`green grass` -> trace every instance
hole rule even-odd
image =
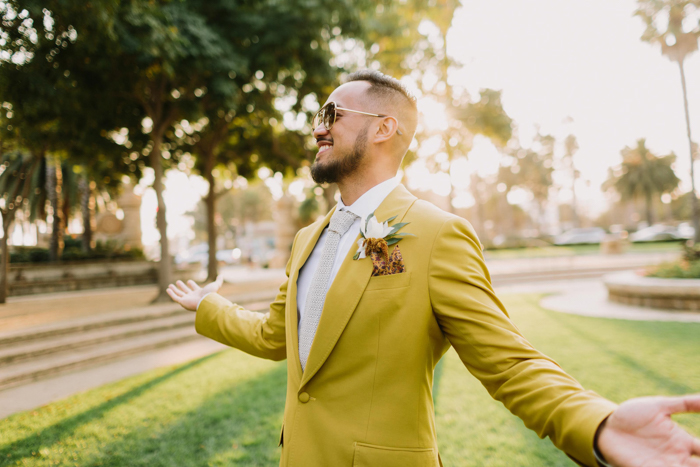
[[[232,350],[183,365],[153,371],[83,393],[36,410],[18,414],[0,422],[0,465],[50,466],[275,466],[278,462],[277,442],[282,418],[286,380],[284,364],[260,360]],[[551,356],[586,386],[616,401],[648,394],[681,394],[700,391],[700,367],[696,364],[700,348],[700,324],[636,322],[587,318],[542,310],[535,295],[510,295],[503,298],[516,324],[534,345]],[[436,420],[441,454],[447,466],[497,467],[502,466],[541,467],[575,465],[547,441],[542,441],[494,400],[464,368],[453,351],[449,352],[439,366],[436,396]],[[700,435],[700,416],[680,416],[676,419],[696,435]]]
[[[503,249],[494,249],[486,250],[484,254],[487,259],[504,259],[523,258],[542,257],[565,256],[600,254],[600,245],[574,245],[572,246],[557,246]],[[681,244],[678,242],[651,242],[647,243],[631,243],[626,247],[625,252],[630,253],[661,252],[676,251],[681,252]]]

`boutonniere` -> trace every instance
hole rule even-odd
[[[388,224],[398,216],[392,217],[381,223],[376,218],[373,211],[367,217],[360,225],[360,230],[361,238],[357,241],[358,249],[353,258],[355,260],[364,258],[375,252],[384,258],[388,259],[388,247],[397,243],[406,236],[416,236],[409,233],[398,233],[400,229],[410,223],[399,223],[389,226]]]

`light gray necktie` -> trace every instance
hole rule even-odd
[[[331,218],[326,240],[318,267],[312,279],[307,295],[304,309],[304,313],[299,326],[299,353],[302,370],[305,368],[309,353],[320,319],[323,308],[331,274],[340,238],[345,234],[358,216],[348,211],[336,210]]]

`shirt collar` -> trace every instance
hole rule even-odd
[[[352,205],[347,206],[343,203],[342,198],[338,201],[338,205],[337,209],[344,209],[356,215],[362,219],[366,219],[369,214],[374,212],[381,204],[384,200],[400,183],[399,177],[393,177],[376,185],[362,195]]]

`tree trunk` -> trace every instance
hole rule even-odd
[[[93,230],[95,199],[91,190],[89,178],[85,177],[80,179],[81,205],[81,209],[84,231],[82,237],[82,249],[85,253],[89,253],[94,246],[93,243]]]
[[[693,143],[692,141],[687,94],[684,70],[684,64],[682,60],[677,63],[679,63],[682,85],[687,132],[690,151],[690,163],[691,185],[691,211],[692,223],[695,231],[694,238],[695,243],[700,243],[700,214],[698,210],[698,202],[695,188]]]
[[[580,227],[580,224],[577,209],[576,185],[576,181],[577,177],[575,167],[574,170],[572,188],[572,206],[571,204],[572,212],[572,225],[574,229]],[[573,167],[573,160],[572,165]]]
[[[63,201],[62,173],[59,159],[55,158],[51,163],[47,164],[48,175],[47,178],[47,189],[52,209],[53,220],[49,254],[51,261],[58,261],[61,256],[64,244],[63,239],[64,236]]]
[[[9,267],[10,262],[8,244],[8,237],[12,221],[13,212],[8,211],[3,218],[3,236],[0,245],[2,257],[1,260],[1,265],[2,273],[0,277],[0,304],[5,304],[9,293],[8,289]]]
[[[653,201],[652,194],[648,191],[645,195],[645,203],[646,217],[648,225],[651,226],[654,224],[653,211]]]
[[[159,263],[158,287],[159,287],[158,295],[154,298],[153,303],[171,301],[166,292],[168,286],[172,281],[172,263],[169,251],[169,243],[167,235],[166,207],[164,202],[163,193],[163,174],[162,155],[160,150],[163,136],[162,132],[155,134],[155,123],[154,121],[153,147],[149,155],[150,164],[154,171],[154,178],[153,187],[156,193],[157,201],[157,210],[156,223],[160,235],[161,257]]]
[[[205,168],[204,172],[205,178],[209,184],[209,189],[205,199],[207,214],[207,223],[208,243],[209,249],[208,254],[207,281],[214,281],[218,275],[218,264],[216,256],[216,251],[217,229],[215,221],[216,211],[216,197],[215,182],[213,173],[214,163],[214,155],[213,151],[209,151],[203,155]]]

